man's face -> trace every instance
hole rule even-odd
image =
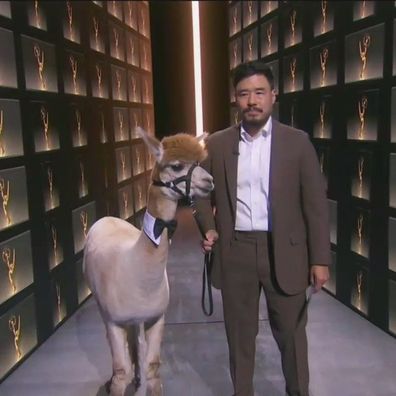
[[[242,116],[243,123],[248,127],[250,126],[255,127],[261,127],[265,124],[272,112],[274,102],[276,98],[275,91],[271,89],[269,82],[265,76],[260,74],[257,74],[243,79],[236,85],[236,101]]]

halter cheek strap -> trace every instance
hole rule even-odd
[[[193,170],[198,166],[198,162],[192,164],[186,175],[184,175],[180,177],[168,182],[164,182],[160,180],[153,180],[152,183],[154,186],[165,187],[169,188],[179,194],[183,197],[187,199],[188,203],[191,204],[192,202],[192,196],[190,195],[191,185],[191,179]],[[182,183],[185,182],[186,186],[185,193],[176,186],[181,183]]]

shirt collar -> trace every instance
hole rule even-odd
[[[270,116],[267,121],[266,123],[259,133],[260,133],[262,137],[269,137],[272,131],[272,116]],[[243,124],[241,121],[240,128],[240,136],[243,141],[248,142],[252,142],[257,136],[256,134],[254,138],[253,138],[247,133],[243,126]]]

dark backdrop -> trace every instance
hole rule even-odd
[[[150,2],[153,69],[155,123],[156,127],[156,136],[161,137],[180,132],[195,133],[195,110],[192,25],[191,2],[155,1]],[[226,127],[229,123],[227,31],[227,11],[226,2],[200,2],[200,14],[203,105],[204,121],[204,130],[211,132]]]

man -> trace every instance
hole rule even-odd
[[[253,381],[255,350],[255,339],[258,332],[258,314],[260,293],[262,288],[266,296],[270,326],[281,353],[282,367],[286,383],[287,396],[308,396],[309,377],[307,356],[305,291],[310,282],[318,292],[329,277],[330,249],[327,205],[324,182],[315,151],[306,133],[277,122],[271,116],[276,97],[271,69],[259,61],[239,65],[233,74],[237,105],[242,116],[241,124],[213,134],[207,141],[208,157],[202,165],[213,175],[215,187],[211,198],[196,200],[195,217],[206,238],[202,241],[203,251],[213,253],[212,282],[214,286],[221,289],[225,324],[229,350],[230,370],[236,396],[254,396]]]

